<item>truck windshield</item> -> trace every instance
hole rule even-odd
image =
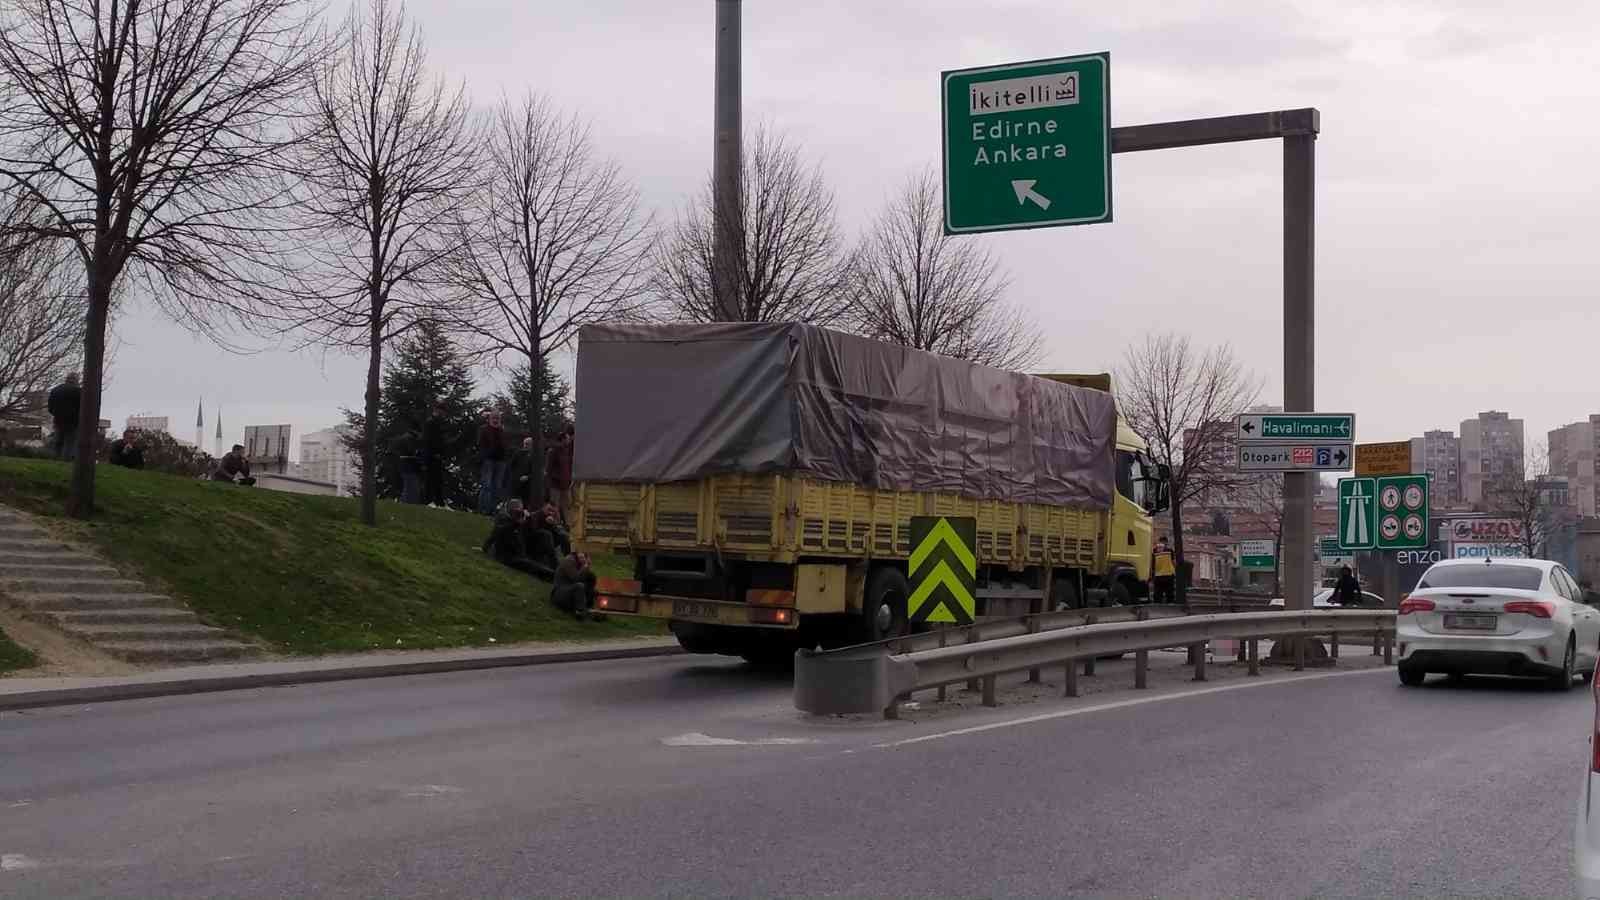
[[[1144,507],[1149,483],[1140,479],[1142,472],[1135,454],[1130,451],[1116,450],[1116,483],[1118,493],[1135,504]]]

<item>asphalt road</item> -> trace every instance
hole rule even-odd
[[[789,706],[787,679],[716,659],[676,658],[439,675],[148,700],[0,715],[0,897],[432,897],[655,896],[1552,897],[1572,896],[1569,860],[1574,801],[1586,758],[1590,708],[1585,691],[1556,695],[1508,682],[1400,689],[1391,670],[1285,680],[1190,684],[886,721],[801,720]]]

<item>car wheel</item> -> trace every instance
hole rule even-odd
[[[1576,652],[1574,640],[1569,637],[1564,654],[1561,672],[1551,677],[1549,685],[1552,690],[1559,691],[1565,691],[1570,690],[1575,674],[1575,662]]]
[[[1465,682],[1465,674],[1460,672],[1452,672],[1448,674],[1448,680],[1450,684],[1459,686]]]
[[[1411,666],[1402,665],[1398,667],[1399,679],[1402,685],[1409,687],[1414,687],[1422,685],[1426,677],[1426,672],[1422,669]]]

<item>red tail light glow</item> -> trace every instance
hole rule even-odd
[[[749,619],[753,624],[788,625],[792,624],[794,620],[794,610],[779,608],[765,608],[753,607],[748,610]]]
[[[1399,606],[1398,615],[1405,615],[1413,613],[1434,611],[1435,603],[1431,599],[1407,597]]]
[[[1551,601],[1511,601],[1504,604],[1503,611],[1507,613],[1521,613],[1537,618],[1549,619],[1553,617],[1554,605]]]

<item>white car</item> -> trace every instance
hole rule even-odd
[[[1579,805],[1574,846],[1574,864],[1579,897],[1600,900],[1600,694],[1594,694],[1594,726],[1591,734],[1589,759],[1590,765]]]
[[[1569,689],[1576,673],[1592,678],[1600,656],[1600,612],[1582,602],[1583,594],[1573,578],[1558,562],[1531,559],[1446,560],[1432,565],[1399,607],[1396,622],[1399,679],[1406,686],[1420,685],[1429,673],[1535,676],[1546,678],[1555,690]]]
[[[1312,600],[1314,609],[1334,609],[1347,608],[1333,602],[1332,598],[1334,593],[1334,588],[1323,588],[1314,593]],[[1387,605],[1382,597],[1371,592],[1361,591],[1362,600],[1361,608],[1382,608]],[[1280,608],[1285,607],[1285,600],[1281,598],[1275,598],[1269,601],[1269,606]]]

